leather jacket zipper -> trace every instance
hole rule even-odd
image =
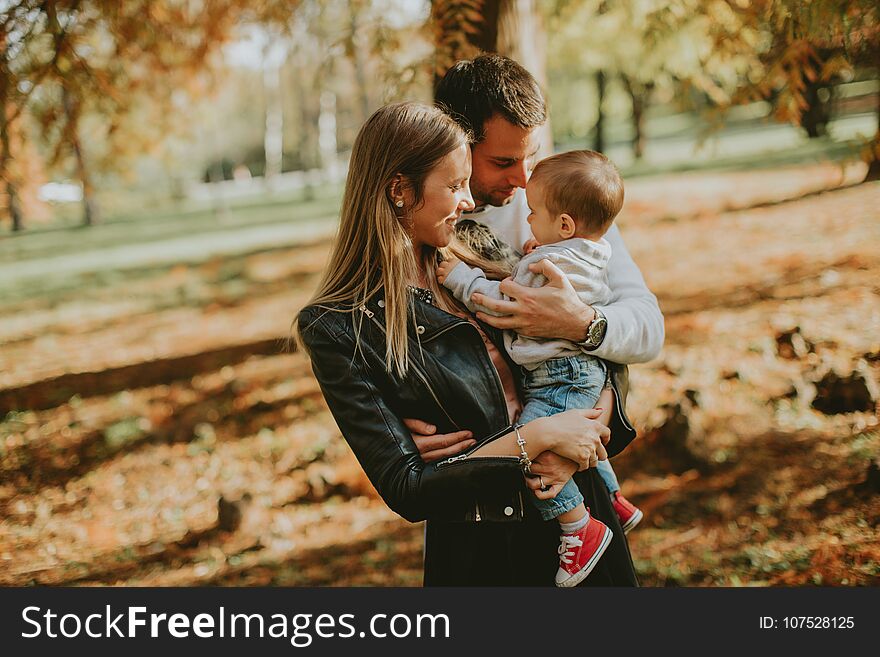
[[[501,392],[502,407],[504,409],[506,424],[510,425],[510,418],[508,409],[500,376],[488,353],[488,349],[483,344],[487,359],[489,358],[490,369],[494,374],[497,385],[497,390]],[[450,330],[462,325],[467,325],[477,332],[477,336],[483,342],[479,329],[470,322],[466,320],[461,320],[447,326],[433,334],[422,342],[427,344]]]
[[[431,385],[427,376],[418,366],[415,361],[411,361],[410,366],[426,387],[437,405],[456,429],[461,430],[460,426],[442,404],[437,394]],[[362,304],[359,308],[363,313],[377,325],[384,335],[385,333],[384,326],[374,317],[375,313]]]
[[[468,450],[460,454],[441,461],[437,463],[436,468],[440,469],[461,461],[472,458],[479,459],[498,459],[518,461],[518,457],[510,456],[470,457],[474,452],[492,440],[492,436],[476,444]],[[483,343],[485,357],[489,359],[490,368],[494,375],[497,385],[497,390],[501,392],[501,401],[507,426],[511,426],[510,417],[503,391],[503,385],[499,374],[495,365],[491,360],[487,347]],[[461,325],[468,325],[476,332],[482,344],[482,337],[479,330],[470,322],[466,320],[461,321],[451,325],[432,335],[426,342],[434,339],[451,329]],[[501,436],[495,436],[496,439]]]
[[[494,375],[497,386],[497,391],[500,391],[500,397],[504,411],[505,418],[507,426],[511,424],[511,420],[504,392],[502,381],[495,365],[492,361],[485,344],[483,345],[486,357],[489,359],[490,368]],[[461,323],[466,324],[475,330],[482,343],[482,337],[479,330],[476,326],[463,319]],[[439,332],[430,339],[432,339],[443,332]],[[457,326],[460,324],[456,324],[452,326]]]
[[[412,361],[410,365],[429,391],[438,406],[457,430],[461,430],[460,426],[442,404],[438,396],[431,385],[426,374]],[[440,469],[465,459],[470,458],[472,453],[490,441],[494,436],[490,437],[476,444],[467,451],[437,463],[435,468]],[[501,400],[507,425],[510,426],[510,418],[503,392],[503,386],[497,370],[488,353],[488,349],[483,345],[485,357],[489,359],[490,370],[494,373],[498,391],[501,391]],[[427,343],[455,327],[466,324],[475,330],[482,343],[482,338],[478,329],[466,320],[461,320],[440,330],[423,342]],[[358,308],[385,334],[385,327],[374,317],[375,313],[367,308],[364,303]],[[493,456],[489,457],[472,457],[480,459],[498,459],[514,461],[519,461],[518,457],[510,456]],[[495,436],[496,439],[501,436]]]
[[[519,462],[519,458],[512,456],[470,456],[474,451],[491,441],[486,440],[471,448],[466,452],[449,458],[439,462],[435,466],[438,470],[466,460],[472,461],[477,460],[502,460],[514,462]]]

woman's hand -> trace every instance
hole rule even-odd
[[[439,283],[443,284],[446,278],[457,265],[461,263],[461,261],[453,256],[450,256],[438,266],[436,270],[436,276]]]
[[[581,470],[596,466],[599,460],[607,460],[607,453],[604,446],[610,438],[610,429],[595,419],[602,414],[602,409],[573,409],[552,416],[538,418],[525,425],[522,430],[528,432],[526,449],[529,450],[529,441],[540,446],[540,452],[548,450],[576,462]],[[533,436],[534,442],[528,439]]]
[[[435,426],[417,419],[403,419],[403,423],[409,430],[423,460],[428,463],[457,454],[466,450],[476,444],[471,431],[463,431],[447,434],[437,434]]]
[[[551,451],[544,451],[531,461],[531,468],[532,477],[526,477],[526,485],[532,490],[538,499],[551,499],[557,496],[565,484],[578,470],[578,464]]]

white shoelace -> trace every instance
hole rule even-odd
[[[562,534],[560,545],[558,549],[558,553],[560,556],[560,561],[566,564],[570,564],[574,553],[570,548],[582,547],[583,543],[577,536]]]

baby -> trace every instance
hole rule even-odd
[[[524,255],[511,274],[514,281],[525,286],[540,287],[547,281],[543,275],[530,272],[529,265],[548,259],[563,271],[583,302],[600,307],[612,300],[605,268],[611,256],[611,246],[603,237],[623,205],[624,191],[623,182],[616,167],[601,153],[583,150],[563,153],[545,159],[536,165],[525,190],[530,211],[528,219],[534,238],[523,244]],[[507,331],[504,336],[505,346],[513,361],[522,366],[524,405],[519,423],[571,409],[594,407],[602,390],[609,382],[607,367],[603,361],[585,352],[583,346],[565,340],[531,338]],[[532,499],[545,520],[558,519],[562,533],[559,550],[560,566],[556,576],[556,585],[564,587],[574,586],[588,576],[610,543],[612,532],[603,522],[591,517],[577,485],[570,479],[555,498],[547,500]],[[495,299],[503,299],[499,281],[488,280],[482,270],[468,266],[455,257],[441,263],[437,270],[438,280],[472,311],[494,312],[471,301],[472,294],[479,293]],[[620,488],[610,464],[601,460],[598,467],[626,532],[642,519],[642,512],[620,495]]]

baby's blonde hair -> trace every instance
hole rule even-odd
[[[579,233],[590,234],[607,230],[621,209],[624,201],[624,184],[617,167],[603,154],[589,150],[574,150],[551,156],[539,162],[531,175],[530,182],[537,182],[541,185],[546,209],[554,216],[569,214],[577,224]]]

